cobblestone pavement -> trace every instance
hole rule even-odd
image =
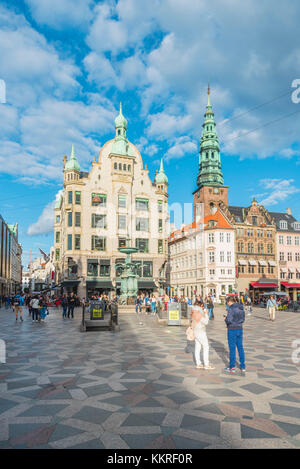
[[[269,321],[265,310],[256,309],[251,316],[246,316],[244,339],[247,371],[246,375],[226,375],[222,370],[228,363],[226,335],[221,306],[215,309],[215,321],[211,321],[207,328],[210,345],[210,358],[216,369],[212,371],[196,370],[191,356],[185,353],[185,327],[165,327],[158,325],[153,317],[143,317],[142,327],[136,315],[123,315],[120,320],[121,331],[117,333],[107,331],[79,333],[80,311],[76,310],[75,319],[62,320],[60,311],[53,309],[44,324],[32,323],[25,309],[23,323],[16,322],[12,311],[0,310],[1,325],[0,338],[6,341],[7,359],[5,364],[0,364],[0,448],[149,448],[156,449],[229,448],[300,448],[300,365],[292,362],[292,342],[300,337],[300,314],[280,312],[274,323]]]

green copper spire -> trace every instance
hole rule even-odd
[[[217,187],[224,186],[223,174],[221,169],[220,150],[218,138],[216,131],[216,125],[214,119],[214,115],[210,101],[210,88],[208,84],[208,100],[204,117],[204,122],[202,126],[203,128],[200,145],[199,166],[199,171],[197,179],[197,184],[199,188],[206,186],[215,186]]]
[[[123,155],[134,156],[126,135],[127,129],[127,121],[122,112],[122,103],[120,103],[120,108],[119,115],[116,117],[115,122],[116,133],[114,141],[111,152],[114,154]]]
[[[74,170],[80,172],[80,166],[78,162],[75,153],[74,146],[72,143],[72,147],[70,159],[66,164],[64,170],[67,171]]]
[[[155,183],[159,183],[168,184],[168,179],[164,171],[163,164],[163,159],[161,159],[160,167],[160,171],[158,173],[155,178]]]

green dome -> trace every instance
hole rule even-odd
[[[70,160],[66,162],[64,170],[67,171],[74,170],[80,172],[80,166],[75,155],[74,146],[73,144],[72,147],[72,148]]]
[[[122,111],[122,103],[120,103],[120,111],[118,116],[116,117],[115,122],[115,126],[118,127],[124,127],[126,130],[127,126],[127,121],[125,117],[123,116]]]
[[[164,171],[163,164],[163,160],[161,160],[160,170],[158,174],[157,174],[155,178],[155,182],[158,183],[168,184],[168,178]]]

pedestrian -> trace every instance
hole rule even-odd
[[[140,296],[138,295],[135,301],[136,309],[136,313],[139,313],[137,312],[141,313],[141,301],[142,301]]]
[[[272,294],[270,297],[270,298],[267,303],[267,306],[269,314],[269,319],[274,322],[275,320],[275,313],[277,308],[278,308],[276,300]]]
[[[62,313],[62,317],[64,320],[67,316],[68,302],[67,294],[64,294],[61,300],[61,304],[63,309]]]
[[[12,304],[15,310],[16,316],[16,321],[18,321],[18,314],[20,315],[20,319],[22,323],[23,321],[23,313],[22,306],[24,305],[24,301],[23,297],[19,294],[17,294],[12,300]]]
[[[231,373],[235,373],[236,355],[236,348],[238,349],[240,364],[241,373],[245,373],[245,357],[243,345],[243,323],[245,319],[245,314],[243,304],[235,302],[233,298],[229,297],[227,302],[228,306],[228,313],[224,317],[227,327],[227,332],[229,351],[229,366],[223,371]]]
[[[207,304],[207,308],[209,313],[209,318],[210,320],[214,320],[214,314],[213,312],[214,308],[214,304],[213,300],[211,296],[210,295],[207,299],[206,304]]]
[[[73,319],[74,317],[74,310],[76,302],[76,299],[74,293],[72,292],[68,298],[68,306],[67,317],[70,318],[70,315]]]
[[[252,312],[251,299],[249,296],[247,296],[245,302],[247,310],[247,314],[250,316]]]
[[[206,326],[209,322],[208,311],[204,308],[204,304],[196,301],[196,304],[192,308],[192,313],[191,317],[192,321],[191,325],[193,332],[195,340],[195,354],[196,368],[199,369],[211,370],[216,369],[209,362],[209,346],[207,337],[206,332]],[[200,358],[201,349],[203,349],[203,365],[201,362],[201,356]]]
[[[39,314],[39,299],[37,295],[34,295],[31,301],[32,317],[32,322],[39,322],[40,315]]]
[[[153,295],[152,294],[151,303],[151,310],[153,315],[157,314],[156,313],[156,307],[157,301],[155,296]]]

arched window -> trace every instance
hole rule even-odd
[[[122,165],[123,164],[119,163],[119,170],[122,170]]]
[[[121,131],[122,130],[118,129],[118,135],[121,135]]]
[[[207,151],[206,153],[206,159],[208,159],[208,155],[209,155]]]
[[[114,168],[116,171],[118,167],[116,161],[114,164]]]
[[[123,164],[123,170],[126,171],[126,164]]]
[[[128,165],[128,171],[131,171],[131,165]]]

